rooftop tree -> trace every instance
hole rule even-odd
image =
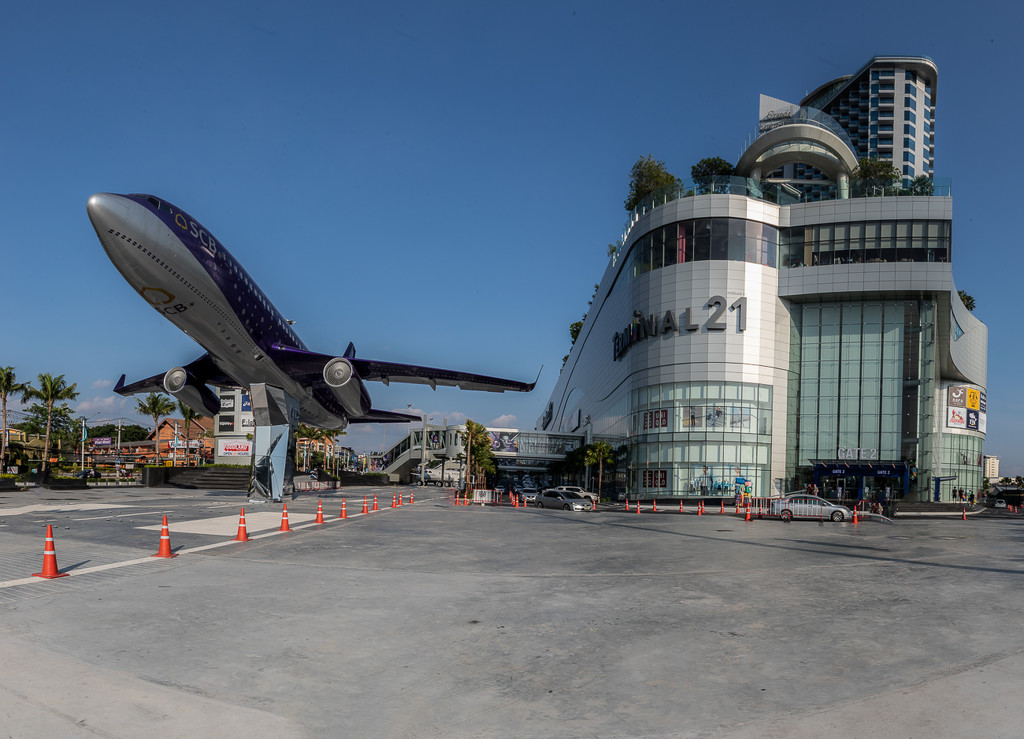
[[[623,205],[627,211],[631,211],[646,197],[659,190],[679,186],[679,179],[667,171],[664,163],[655,159],[649,154],[645,157],[639,158],[632,168],[630,176],[629,189],[629,194]]]

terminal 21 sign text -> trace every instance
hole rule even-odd
[[[736,312],[736,332],[742,332],[746,329],[747,311],[747,297],[741,297],[729,304],[724,297],[716,295],[711,297],[702,307],[711,311],[703,326],[695,319],[693,308],[686,308],[679,317],[673,310],[668,310],[662,315],[652,313],[645,317],[641,311],[635,311],[632,322],[622,331],[615,334],[613,338],[613,359],[617,360],[623,357],[632,346],[648,338],[666,334],[693,333],[702,330],[709,332],[725,332],[728,326],[726,312]]]

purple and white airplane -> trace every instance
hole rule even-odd
[[[342,356],[311,352],[241,265],[200,222],[176,206],[150,195],[100,193],[88,198],[87,211],[101,244],[116,268],[145,301],[206,350],[197,360],[127,385],[123,374],[113,391],[124,396],[152,392],[166,392],[206,416],[219,412],[220,402],[208,385],[250,387],[257,384],[278,388],[298,404],[298,420],[315,427],[342,430],[348,423],[420,421],[419,416],[374,409],[363,380],[449,386],[470,390],[530,392],[536,384],[462,372],[357,358],[351,342]]]

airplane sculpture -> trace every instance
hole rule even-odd
[[[249,388],[256,424],[253,479],[249,496],[280,500],[284,492],[291,492],[294,434],[298,421],[320,428],[342,430],[350,423],[404,423],[421,420],[418,416],[372,408],[364,380],[450,386],[469,390],[530,392],[536,384],[449,370],[357,358],[352,342],[341,356],[311,352],[232,254],[198,221],[174,205],[150,195],[97,193],[88,199],[87,213],[106,253],[123,277],[150,305],[201,346],[206,352],[190,363],[127,385],[122,374],[113,391],[123,396],[164,391],[204,415],[212,416],[220,411],[219,397],[208,386]]]

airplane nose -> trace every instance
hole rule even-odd
[[[124,224],[128,217],[128,206],[126,201],[119,196],[108,193],[98,193],[91,196],[87,203],[87,211],[91,221],[97,230],[105,230],[109,228],[116,228]]]

